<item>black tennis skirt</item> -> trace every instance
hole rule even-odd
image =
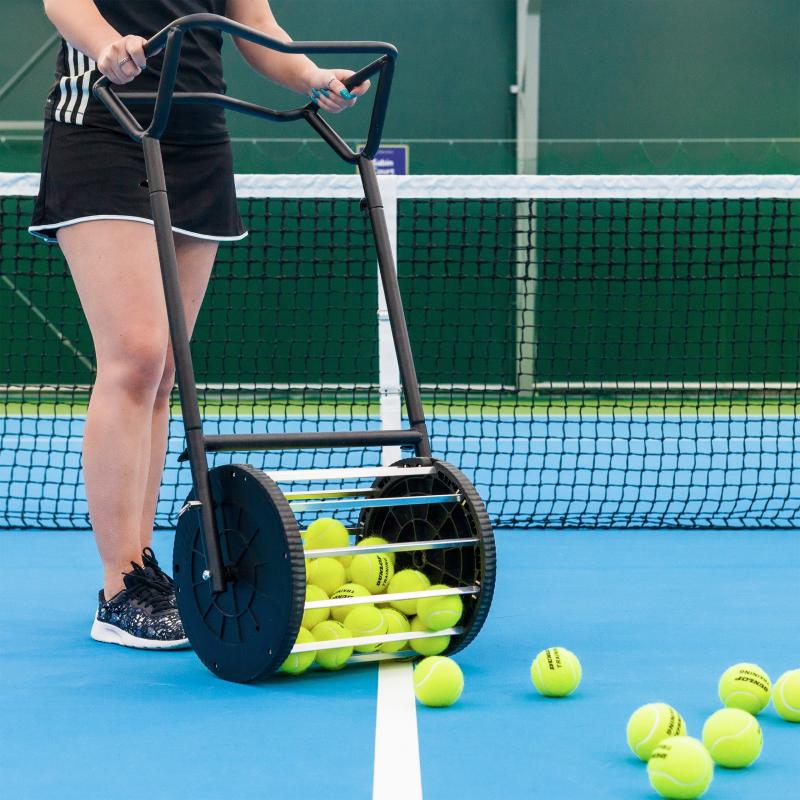
[[[152,223],[152,219],[142,146],[123,133],[101,128],[49,121],[45,125],[43,144],[41,182],[28,232],[46,241],[55,243],[58,228],[90,220],[119,219]],[[236,203],[231,146],[229,142],[192,145],[161,143],[173,231],[193,237],[219,241],[234,241],[246,236]]]

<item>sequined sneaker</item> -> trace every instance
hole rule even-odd
[[[132,570],[122,576],[126,588],[109,600],[105,598],[103,590],[99,591],[99,606],[91,631],[92,638],[98,641],[143,649],[172,649],[188,647],[190,643],[185,635],[179,614],[174,604],[174,590],[149,567],[143,567],[132,563]]]
[[[171,600],[173,607],[177,606],[174,583],[172,577],[162,570],[158,562],[152,549],[147,547],[142,550],[142,563],[145,570],[151,570],[155,577],[164,584],[169,590],[171,594]]]

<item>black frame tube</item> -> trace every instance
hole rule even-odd
[[[160,145],[158,140],[145,136],[142,141],[159,260],[177,377],[193,483],[197,500],[201,503],[200,511],[209,569],[215,592],[225,592],[226,582],[222,562],[219,539],[214,518],[207,459],[204,448],[202,424],[188,334],[179,285],[176,254]]]
[[[417,456],[430,456],[431,451],[391,246],[372,158],[380,145],[397,53],[392,45],[380,42],[281,42],[223,17],[211,14],[196,14],[180,18],[155,35],[144,46],[148,57],[166,49],[157,93],[117,94],[103,76],[92,89],[129,136],[143,145],[151,205],[186,437],[186,450],[181,459],[189,459],[196,500],[200,503],[201,522],[213,592],[225,592],[227,577],[224,572],[209,476],[207,452],[229,450],[398,445],[414,446]],[[204,436],[189,340],[179,287],[177,265],[160,144],[173,104],[211,104],[267,120],[285,122],[304,119],[343,160],[357,165],[365,194],[365,209],[370,219],[411,428],[399,431],[364,431]],[[277,51],[288,53],[369,53],[381,56],[344,81],[348,89],[379,73],[366,145],[356,153],[320,115],[315,103],[288,111],[279,111],[216,93],[178,93],[174,91],[184,31],[207,26]],[[125,103],[152,103],[155,107],[149,127],[142,128]]]

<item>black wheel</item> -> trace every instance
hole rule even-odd
[[[211,581],[203,578],[207,565],[205,545],[197,510],[190,507],[179,517],[174,547],[173,564],[178,606],[186,633],[199,658],[213,673],[226,680],[248,682],[263,678],[275,672],[287,657],[297,637],[305,603],[305,571],[302,545],[296,520],[283,494],[268,476],[248,465],[224,465],[211,470],[209,475],[223,560],[228,578],[226,592],[212,593]]]
[[[496,563],[495,545],[490,522],[484,504],[468,478],[457,468],[445,462],[426,458],[409,458],[397,462],[392,466],[401,467],[433,466],[434,470],[430,475],[393,476],[377,479],[373,485],[378,497],[401,497],[460,492],[463,499],[457,504],[437,503],[364,509],[359,521],[364,537],[375,535],[392,542],[402,542],[444,539],[475,538],[479,541],[473,546],[396,553],[396,569],[414,568],[423,572],[435,583],[443,583],[453,587],[479,585],[480,593],[462,596],[465,612],[461,623],[465,631],[452,639],[447,653],[452,654],[466,647],[479,632],[488,614],[494,590]]]

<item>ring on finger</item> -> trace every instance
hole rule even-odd
[[[118,61],[118,66],[121,67],[130,62],[131,62],[132,58],[130,56],[126,56],[126,57]]]
[[[326,85],[326,88],[329,90],[332,83],[336,80],[337,80],[335,76],[334,76],[330,78]]]

